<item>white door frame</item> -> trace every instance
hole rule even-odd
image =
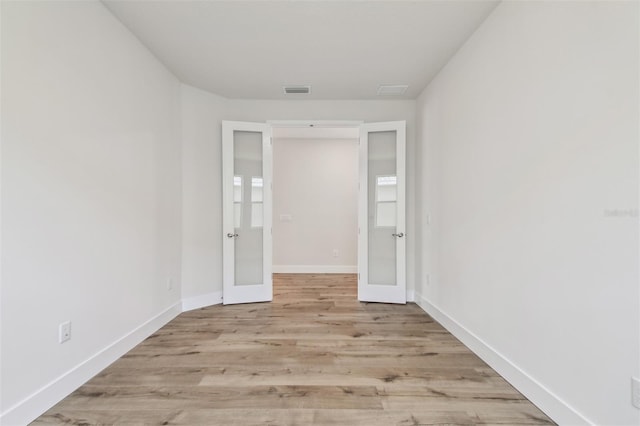
[[[351,127],[360,128],[359,169],[360,183],[358,221],[358,299],[362,301],[370,301],[386,303],[406,303],[406,183],[406,121],[368,123],[358,120],[267,120],[266,123],[253,123],[233,121],[222,121],[223,133],[223,255],[223,303],[246,303],[260,301],[271,301],[273,297],[272,280],[272,161],[272,128],[324,127],[328,128]],[[226,236],[234,233],[233,214],[233,150],[224,147],[224,140],[233,140],[233,130],[263,132],[263,156],[268,155],[268,161],[263,161],[264,197],[263,257],[264,286],[234,286],[234,239]],[[367,181],[368,157],[366,132],[396,131],[397,139],[396,149],[398,170],[397,185],[397,198],[398,204],[396,234],[402,234],[405,238],[396,238],[397,259],[396,257],[397,286],[372,286],[367,283],[368,275],[368,232]],[[372,287],[379,287],[372,293]]]
[[[288,128],[311,127],[336,128],[347,127],[359,128],[365,122],[360,120],[267,120],[266,123],[271,125],[274,128]]]

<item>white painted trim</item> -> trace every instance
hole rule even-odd
[[[182,300],[182,312],[198,309],[209,306],[217,305],[222,303],[222,291],[217,291],[206,294],[183,299]]]
[[[344,127],[358,127],[365,122],[362,121],[354,120],[268,120],[265,122],[275,128],[288,127],[327,127],[331,128]]]
[[[357,265],[273,265],[273,273],[326,273],[353,274],[357,273]]]
[[[527,398],[550,417],[558,424],[575,425],[592,425],[596,424],[580,413],[509,359],[446,313],[416,292],[416,303],[428,314],[497,372]]]
[[[415,294],[414,290],[407,290],[406,295],[407,293],[406,300],[407,298],[407,302],[415,302]]]
[[[295,140],[327,140],[325,139],[334,140],[352,141],[359,139],[359,127],[355,126],[347,127],[307,127],[276,127],[272,128],[272,136],[274,141],[294,139]]]
[[[181,303],[177,302],[164,310],[79,364],[3,412],[0,416],[0,424],[9,425],[28,424],[119,358],[181,313]]]

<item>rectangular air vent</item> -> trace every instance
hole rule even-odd
[[[408,85],[380,85],[376,94],[380,96],[385,96],[402,95],[407,91]]]
[[[294,86],[284,86],[284,93],[287,94],[310,94],[311,90],[311,86],[307,86],[298,85]]]

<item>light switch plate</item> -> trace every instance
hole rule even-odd
[[[292,222],[293,218],[291,214],[280,214],[280,221],[283,222]]]

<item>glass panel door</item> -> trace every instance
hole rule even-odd
[[[224,239],[223,304],[272,301],[271,272],[271,182],[271,147],[269,126],[265,124],[253,123],[230,122],[224,121],[223,126],[223,215]]]
[[[405,122],[365,124],[361,126],[360,155],[359,246],[359,279],[358,294],[359,300],[366,301],[394,303],[406,303],[405,263],[405,157]]]

